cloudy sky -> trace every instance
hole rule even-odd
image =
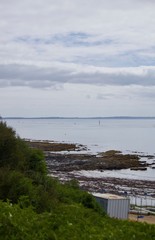
[[[36,117],[41,116],[80,116],[84,117],[97,116],[118,116],[122,115],[135,116],[155,116],[155,4],[155,0],[37,0],[1,0],[0,7],[0,115],[5,116],[21,116],[28,117],[32,116]]]

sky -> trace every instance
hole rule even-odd
[[[54,116],[69,117],[142,116],[155,116],[155,0],[149,0],[32,0],[1,0],[0,8],[0,115],[4,117],[14,116],[15,117],[43,117]]]

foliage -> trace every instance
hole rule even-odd
[[[18,161],[17,154],[18,149],[17,145],[18,139],[16,136],[15,132],[12,128],[8,127],[7,127],[6,123],[5,123],[1,121],[0,124],[0,167],[6,165],[4,166],[10,165],[11,167],[16,165]]]
[[[32,170],[31,171],[39,172],[43,174],[47,173],[46,169],[46,165],[44,160],[44,156],[42,151],[37,149],[34,149],[30,151],[30,148],[29,151],[29,155],[28,168]]]
[[[0,233],[1,239],[6,240],[37,240],[67,240],[71,239],[76,240],[85,240],[89,239],[98,240],[102,239],[105,240],[136,240],[151,240],[155,239],[155,226],[139,223],[135,223],[131,222],[112,219],[100,215],[96,212],[91,209],[85,208],[77,204],[68,205],[60,204],[53,212],[47,213],[38,214],[34,212],[32,208],[27,208],[21,209],[19,205],[11,205],[9,202],[5,203],[0,201]]]
[[[26,143],[17,136],[15,131],[10,127],[7,126],[5,122],[1,121],[0,122],[0,167],[7,167],[11,169],[14,169],[26,172],[31,171],[39,172],[43,174],[46,174],[46,167],[43,153],[39,150],[35,149],[30,149]]]
[[[90,194],[84,191],[80,190],[80,189],[76,181],[73,180],[65,184],[60,184],[57,186],[57,190],[59,195],[58,196],[59,200],[64,203],[68,203],[72,204],[76,202],[77,203],[79,203],[84,206],[84,207],[93,209],[98,212],[104,214],[103,210],[102,209],[96,201],[94,197]]]

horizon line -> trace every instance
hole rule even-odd
[[[123,116],[106,116],[102,117],[104,116],[88,117],[73,117],[67,116],[69,117],[52,116],[43,116],[33,117],[35,116],[29,117],[21,117],[23,116],[17,117],[12,116],[10,117],[2,117],[1,115],[0,119],[155,119],[155,116],[125,116],[121,115]]]

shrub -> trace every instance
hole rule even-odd
[[[27,172],[33,171],[43,173],[41,174],[46,174],[47,171],[46,168],[45,160],[43,152],[39,150],[35,149],[30,149],[26,143],[16,135],[16,132],[10,127],[8,127],[6,123],[1,121],[0,124],[0,167],[7,167],[11,169],[17,169],[21,171],[26,173]]]
[[[37,149],[29,149],[29,158],[27,162],[28,168],[29,169],[32,171],[39,172],[42,174],[46,174],[47,172],[46,166],[45,159],[44,155],[42,151]]]

